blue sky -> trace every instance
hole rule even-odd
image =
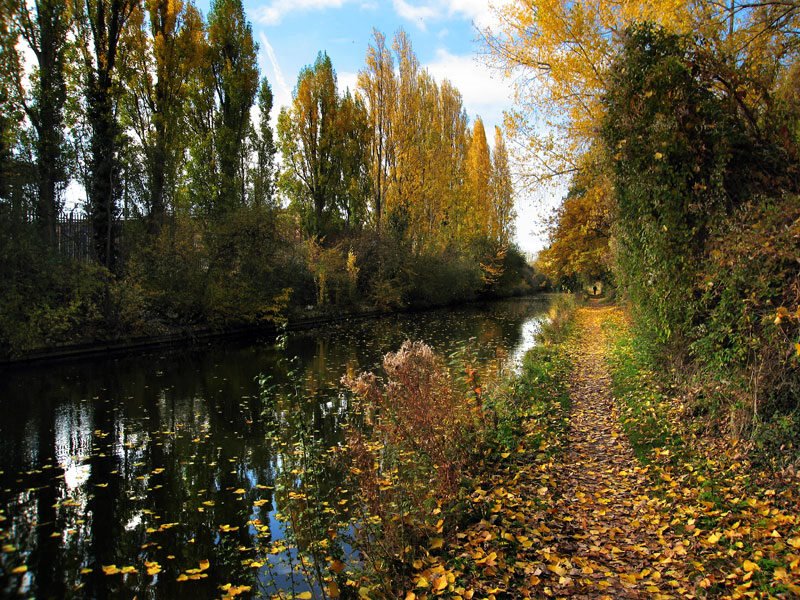
[[[280,106],[288,104],[300,69],[314,61],[319,51],[327,52],[337,73],[340,89],[355,87],[356,75],[363,65],[367,47],[372,39],[373,26],[383,32],[389,42],[399,28],[404,28],[411,38],[414,50],[421,64],[439,80],[447,78],[461,91],[470,120],[479,115],[484,121],[491,145],[495,125],[502,125],[503,111],[512,107],[512,84],[487,66],[478,30],[492,26],[495,18],[488,1],[474,0],[244,0],[246,12],[259,46],[259,60],[261,71],[269,80],[275,96],[276,113]],[[517,242],[525,252],[536,252],[544,243],[531,229],[540,229],[542,202],[518,199]],[[199,0],[197,7],[208,13],[209,0]]]

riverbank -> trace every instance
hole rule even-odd
[[[689,412],[682,395],[667,386],[669,376],[655,371],[638,348],[621,309],[611,306],[587,306],[567,318],[562,335],[553,337],[530,353],[519,376],[506,384],[531,407],[514,429],[518,445],[491,448],[484,459],[485,477],[471,481],[461,517],[446,521],[423,556],[410,565],[405,598],[437,596],[498,598],[502,597],[729,598],[743,597],[786,598],[800,595],[800,524],[797,479],[793,472],[770,473],[755,467],[753,447],[710,435]],[[569,365],[553,388],[542,388],[541,367],[554,364]]]
[[[173,347],[190,346],[228,339],[245,339],[274,338],[283,332],[302,331],[339,323],[386,317],[391,315],[419,313],[446,308],[518,298],[554,298],[560,294],[546,292],[528,296],[494,297],[440,305],[430,305],[388,310],[365,309],[328,311],[315,309],[295,313],[279,321],[268,321],[263,323],[228,327],[184,327],[167,334],[103,340],[81,343],[56,345],[0,357],[0,369],[85,359],[100,356],[120,356],[130,353],[150,351]]]

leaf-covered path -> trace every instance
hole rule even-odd
[[[747,445],[724,437],[698,434],[682,397],[661,389],[657,376],[639,361],[620,308],[593,306],[577,309],[571,334],[536,359],[558,372],[558,381],[568,378],[568,391],[561,385],[543,385],[539,374],[522,376],[533,407],[522,424],[521,441],[514,452],[507,452],[470,498],[482,518],[457,534],[445,558],[434,551],[418,564],[416,588],[407,598],[426,598],[430,587],[436,596],[451,594],[455,598],[610,598],[800,598],[800,500],[795,472],[763,473],[748,458]],[[567,412],[556,399],[568,395],[571,405]],[[554,357],[570,356],[562,367]]]
[[[589,598],[609,596],[615,598],[670,597],[681,587],[677,570],[684,548],[679,542],[663,538],[667,527],[657,501],[648,494],[649,484],[646,471],[636,459],[627,437],[622,430],[618,412],[613,399],[605,352],[607,346],[602,325],[614,308],[586,308],[577,313],[577,336],[573,359],[574,368],[570,381],[571,408],[566,452],[556,470],[558,491],[550,525],[556,538],[555,552],[557,560],[568,571],[553,585],[556,595]]]

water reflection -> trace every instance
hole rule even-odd
[[[266,594],[281,588],[303,590],[302,577],[295,574],[296,554],[281,551],[286,527],[277,517],[282,495],[276,492],[275,473],[293,471],[292,445],[303,435],[326,448],[340,443],[348,407],[338,383],[343,373],[377,368],[383,355],[409,338],[425,340],[441,353],[452,354],[469,339],[483,361],[514,363],[522,358],[548,308],[547,299],[521,300],[342,324],[322,330],[291,334],[283,350],[270,343],[228,343],[181,351],[3,373],[0,392],[0,592],[8,596],[173,598],[193,594],[203,598],[221,595],[220,585],[251,586],[250,595]],[[256,379],[264,373],[281,404],[266,406]],[[338,473],[326,472],[318,484],[322,494],[338,485]],[[276,435],[276,421],[292,430],[283,437]],[[265,547],[274,552],[266,557],[256,550]]]

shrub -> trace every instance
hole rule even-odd
[[[771,421],[778,423],[776,431],[793,433],[796,442],[800,391],[800,355],[795,344],[800,343],[800,322],[797,311],[800,306],[800,274],[797,267],[797,257],[800,252],[800,202],[796,196],[788,195],[780,200],[757,198],[746,204],[729,220],[722,222],[716,227],[709,246],[709,257],[698,274],[697,286],[703,290],[697,312],[705,317],[695,328],[691,349],[694,356],[717,380],[727,381],[728,410],[737,400],[747,415],[745,422],[756,421],[756,431],[772,431]]]

